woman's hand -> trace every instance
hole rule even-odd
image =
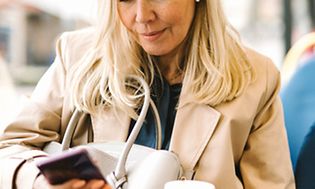
[[[60,185],[50,185],[43,175],[39,175],[41,176],[38,176],[34,183],[34,185],[33,189],[110,189],[112,188],[108,185],[102,180],[94,180],[88,181],[76,179],[73,179]]]

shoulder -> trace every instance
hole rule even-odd
[[[272,76],[279,75],[279,71],[271,59],[266,56],[259,53],[249,48],[247,48],[246,47],[245,52],[249,61],[256,73],[258,77],[258,79],[264,76],[267,76],[274,75]]]
[[[254,90],[258,93],[262,93],[262,95],[266,98],[268,98],[276,92],[277,93],[280,87],[280,72],[271,59],[251,49],[247,48],[245,51],[248,59],[255,73],[255,78],[251,85],[249,86],[248,90]]]
[[[93,27],[86,27],[88,28],[78,29],[80,30],[69,31],[62,33],[59,39],[61,42],[66,43],[73,45],[87,45],[91,44],[92,38],[93,40],[93,35],[95,32],[95,28]]]
[[[93,44],[94,40],[95,29],[96,28],[90,27],[82,29],[73,31],[71,31],[65,32],[61,34],[57,41],[56,49],[57,53],[57,55],[62,61],[66,69],[72,64],[76,62],[82,58],[86,51],[92,47],[94,43]]]
[[[226,115],[233,117],[239,117],[240,115],[244,116],[243,113],[246,112],[246,113],[251,112],[251,115],[245,115],[251,117],[250,119],[254,118],[258,112],[260,112],[264,109],[269,108],[276,99],[278,95],[280,87],[280,74],[277,68],[271,60],[271,59],[251,49],[246,48],[245,51],[248,60],[255,74],[253,80],[241,94],[232,100],[217,107],[220,111],[225,112]],[[245,107],[247,110],[243,112],[238,110]]]

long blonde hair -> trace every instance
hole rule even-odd
[[[71,72],[72,82],[71,87],[72,95],[72,101],[76,107],[90,113],[95,113],[102,109],[109,107],[113,107],[125,111],[130,117],[136,117],[136,109],[140,104],[142,95],[140,87],[132,81],[126,81],[126,75],[131,74],[141,76],[151,85],[156,71],[155,58],[147,54],[132,38],[120,20],[117,9],[117,2],[113,0],[104,1],[102,0],[99,6],[99,22],[97,25],[97,30],[95,43],[84,56],[78,64],[74,65]],[[248,60],[241,44],[238,40],[237,32],[229,25],[225,17],[219,0],[201,0],[196,6],[194,19],[185,43],[187,48],[184,59],[184,79],[182,92],[191,94],[183,104],[193,102],[207,104],[211,106],[215,106],[223,102],[231,100],[240,95],[254,78],[254,72]],[[133,86],[132,90],[129,86]]]

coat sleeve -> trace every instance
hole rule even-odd
[[[32,188],[35,179],[39,172],[34,163],[34,160],[47,155],[39,149],[47,142],[60,139],[59,133],[61,125],[61,116],[63,105],[66,72],[64,68],[62,55],[63,41],[61,36],[57,43],[57,55],[55,60],[48,70],[40,80],[31,96],[25,100],[25,103],[14,121],[7,126],[4,132],[0,137],[0,188]]]
[[[266,86],[264,96],[262,100],[262,105],[256,117],[243,154],[240,163],[240,169],[245,188],[248,189],[258,188],[279,189],[291,189],[295,188],[293,172],[290,159],[286,131],[284,125],[282,105],[278,94],[280,86],[280,78],[278,70],[274,67],[272,62],[268,60],[266,70],[267,78],[265,84]]]

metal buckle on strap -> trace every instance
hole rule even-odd
[[[122,189],[124,184],[128,181],[127,180],[126,176],[123,177],[119,179],[117,179],[114,172],[113,172],[107,176],[106,179],[109,185],[110,185],[115,189]]]

